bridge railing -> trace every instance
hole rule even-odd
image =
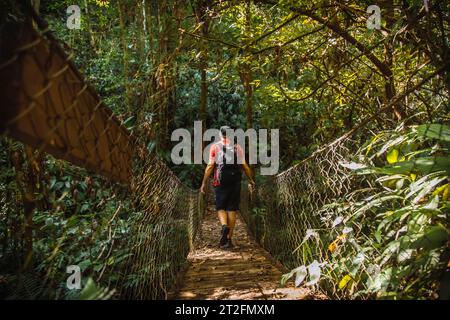
[[[350,174],[350,170],[340,164],[348,162],[357,146],[351,139],[347,138],[319,151],[295,166],[273,177],[268,178],[267,182],[257,188],[256,194],[252,194],[244,188],[242,196],[241,213],[249,228],[259,243],[287,268],[294,269],[304,265],[309,265],[315,260],[319,263],[330,260],[331,256],[340,257],[337,249],[333,254],[329,249],[329,245],[341,236],[333,227],[334,220],[338,217],[340,208],[330,205],[340,201],[351,201],[356,195],[351,192],[365,183],[361,178]],[[321,281],[321,289],[325,289],[327,294],[333,294],[336,283]]]
[[[164,298],[185,261],[204,211],[204,199],[199,193],[184,186],[165,164],[149,153],[115,116],[83,78],[59,42],[52,34],[44,21],[28,8],[23,21],[8,23],[2,26],[0,58],[0,132],[3,142],[6,137],[26,144],[30,151],[30,157],[46,158],[50,155],[87,170],[82,172],[80,180],[99,174],[103,183],[99,187],[120,187],[124,198],[131,201],[132,207],[126,215],[130,215],[131,233],[115,240],[116,230],[111,231],[105,245],[107,254],[99,254],[106,267],[101,270],[100,278],[108,271],[117,273],[116,282],[108,285],[116,288],[122,296],[132,298]],[[9,199],[2,200],[2,205],[9,210],[24,211],[28,219],[29,256],[33,250],[33,243],[39,242],[39,233],[33,225],[33,212],[36,208],[36,190],[32,190],[29,197],[22,196],[23,207],[13,209]],[[110,253],[119,248],[128,251],[120,265],[111,260]],[[45,203],[50,214],[62,210],[57,201],[50,200]],[[117,205],[113,197],[101,199],[103,204]],[[66,274],[65,266],[46,274]],[[42,161],[36,172],[46,172],[46,162]],[[42,184],[50,183],[41,176],[38,182]],[[29,179],[24,179],[29,184],[21,186],[25,189],[33,182]],[[114,225],[115,213],[110,223]],[[65,237],[72,236],[66,232]]]

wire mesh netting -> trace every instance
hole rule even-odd
[[[7,24],[2,27],[0,67],[0,96],[2,100],[0,123],[2,146],[9,147],[11,159],[24,149],[13,140],[25,143],[29,162],[36,165],[36,173],[44,175],[53,156],[85,169],[79,169],[66,163],[56,162],[72,173],[72,180],[63,182],[63,186],[69,186],[69,190],[58,199],[47,199],[45,208],[40,208],[53,218],[66,209],[61,206],[62,200],[68,193],[74,197],[74,211],[83,212],[71,186],[82,185],[86,193],[94,195],[91,201],[97,201],[96,209],[105,208],[111,212],[107,230],[101,233],[92,228],[86,246],[80,241],[78,250],[90,252],[91,260],[100,261],[102,266],[99,279],[107,272],[117,274],[110,286],[117,289],[121,297],[140,299],[165,298],[168,290],[183,266],[204,211],[204,202],[201,194],[184,186],[165,164],[147,151],[127,130],[105,105],[92,88],[88,85],[47,27],[45,22],[32,13],[33,19]],[[46,270],[46,282],[50,287],[57,274],[65,274],[65,265]],[[21,184],[33,186],[33,164],[25,171]],[[89,244],[95,241],[104,243],[94,260]],[[11,207],[15,194],[13,192],[1,201],[4,208]],[[33,217],[24,207],[28,228],[32,232]],[[61,248],[56,244],[53,255],[44,258],[48,261],[56,259]],[[59,238],[61,243],[74,236],[69,229]],[[34,242],[29,249],[46,239],[39,239],[39,232],[34,230]],[[126,235],[122,223],[126,217],[132,224]],[[92,185],[92,175],[100,175],[105,178],[96,179],[100,184]],[[36,190],[30,190],[29,202],[35,201]],[[114,254],[117,250],[123,252],[120,263]],[[19,196],[26,204],[27,194]],[[15,172],[21,173],[18,165]]]
[[[57,157],[102,174],[115,181],[127,183],[131,176],[132,137],[121,125],[92,89],[87,85],[70,60],[46,28],[40,34],[29,22],[21,24],[12,24],[4,30],[1,72],[1,95],[4,99],[1,120],[1,132],[5,131],[10,136],[38,149],[52,154]]]
[[[351,192],[364,185],[364,181],[352,174],[350,170],[340,164],[347,162],[355,148],[355,143],[350,139],[346,139],[322,149],[300,163],[271,178],[253,194],[245,189],[241,199],[241,209],[242,215],[256,239],[265,248],[277,259],[290,269],[309,264],[314,260],[327,261],[332,256],[327,246],[336,240],[336,235],[332,230],[332,225],[337,214],[338,208],[329,207],[331,203],[342,201],[350,201],[358,195]],[[339,258],[339,250],[335,250],[332,255]]]
[[[179,272],[183,267],[196,235],[205,207],[203,195],[184,186],[168,167],[159,160],[150,158],[140,173],[134,177],[133,186],[135,208],[140,208],[136,221],[131,232],[130,256],[126,264],[127,269],[122,280],[124,285],[131,283],[135,285],[127,296],[131,298],[154,298],[167,297],[168,289],[175,283]]]

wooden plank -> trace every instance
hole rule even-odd
[[[233,270],[237,271],[248,270],[249,268],[258,269],[270,269],[274,268],[274,269],[278,270],[277,268],[272,265],[268,263],[263,263],[250,265],[246,263],[241,263],[243,264],[220,265],[209,265],[195,266],[195,265],[190,267],[188,272],[192,270],[192,271],[203,272],[212,272],[216,270],[220,271],[221,270]]]
[[[190,290],[204,288],[202,289],[211,288],[220,288],[233,287],[233,288],[242,286],[246,286],[253,287],[258,285],[258,283],[265,283],[268,285],[273,285],[275,289],[279,284],[279,277],[271,275],[272,276],[264,276],[257,279],[247,279],[243,280],[235,279],[223,279],[219,282],[213,278],[213,281],[197,282],[185,282],[181,290]]]

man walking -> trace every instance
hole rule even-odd
[[[222,226],[219,246],[222,248],[233,248],[232,237],[236,219],[236,213],[239,208],[242,170],[244,171],[252,187],[256,186],[255,185],[250,168],[246,162],[244,152],[240,146],[227,138],[227,131],[233,130],[227,126],[220,127],[220,134],[221,140],[211,146],[209,161],[205,171],[200,192],[205,193],[206,187],[210,176],[214,171],[213,182],[215,195],[216,209],[218,213],[218,217]]]

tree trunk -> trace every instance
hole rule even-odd
[[[200,41],[200,52],[199,71],[201,76],[200,93],[199,119],[202,123],[202,131],[206,130],[207,124],[207,107],[208,91],[207,74],[206,70],[208,66],[208,61],[207,63],[208,55],[207,44],[205,39],[208,35],[209,29],[209,25],[210,21],[207,15],[206,10],[208,9],[209,1],[199,1],[196,8],[194,9],[196,16],[197,23],[201,25],[200,30],[200,34],[202,38]],[[204,147],[204,142],[202,140],[202,151]],[[203,131],[201,134],[203,135]]]
[[[31,3],[33,7],[37,14],[38,13],[39,15],[40,9],[40,0],[31,0]]]
[[[384,45],[384,53],[385,59],[384,63],[391,71],[391,75],[385,79],[385,104],[388,104],[395,97],[396,93],[394,75],[392,71],[393,69],[394,51],[393,40],[393,36],[391,35],[386,38]],[[385,0],[384,6],[386,9],[387,14],[386,17],[386,26],[388,30],[392,32],[392,28],[395,22],[395,14],[393,0]],[[397,121],[402,121],[406,116],[401,101],[400,101],[392,107],[392,111]]]
[[[97,51],[94,37],[92,33],[92,27],[91,29],[90,19],[89,8],[87,0],[84,0],[85,12],[86,18],[85,18],[87,30],[88,31],[87,34],[88,41],[91,47],[94,51]]]
[[[120,26],[120,34],[123,53],[123,66],[125,93],[125,105],[126,103],[125,109],[128,113],[128,115],[133,115],[133,110],[130,99],[131,91],[129,85],[129,66],[128,50],[126,37],[125,22],[125,13],[123,9],[120,0],[117,5],[118,7]]]
[[[168,105],[168,93],[167,89],[169,85],[168,82],[168,72],[166,63],[168,52],[169,30],[169,23],[167,15],[169,11],[168,6],[168,1],[164,0],[158,8],[159,25],[162,25],[162,32],[159,33],[158,45],[159,67],[157,90],[158,102],[157,108],[159,109],[158,116],[159,132],[158,139],[159,148],[163,150],[167,149],[167,125],[166,116]]]
[[[253,78],[250,60],[253,56],[251,54],[250,50],[247,49],[244,55],[245,59],[245,62],[241,64],[240,70],[240,75],[246,94],[245,108],[246,112],[246,121],[247,129],[253,128],[253,83],[252,85]],[[247,0],[246,5],[246,10],[245,15],[246,19],[245,26],[245,30],[246,38],[250,41],[251,13],[251,1]]]

